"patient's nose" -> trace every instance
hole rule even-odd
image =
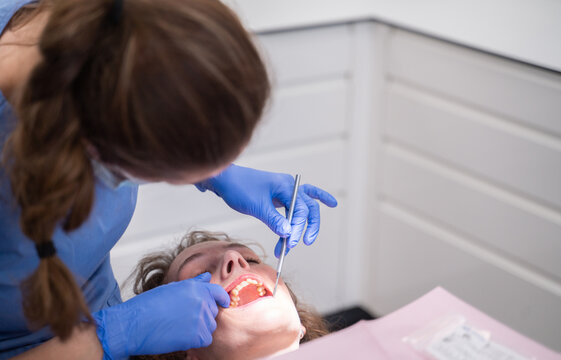
[[[242,255],[238,252],[234,250],[229,250],[225,252],[223,260],[222,268],[221,272],[223,277],[225,278],[231,275],[236,269],[240,268],[245,269],[249,269],[249,265]]]

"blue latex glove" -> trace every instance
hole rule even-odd
[[[208,272],[194,278],[164,285],[138,295],[121,304],[98,311],[92,315],[97,323],[97,333],[104,351],[104,359],[124,359],[131,355],[150,354],[158,354],[209,346],[212,341],[212,334],[216,328],[215,318],[218,313],[217,303],[224,308],[229,306],[230,298],[226,291],[219,285],[209,283],[211,276]]]
[[[265,223],[274,232],[282,238],[290,235],[287,245],[287,250],[296,246],[306,228],[303,241],[306,245],[312,244],[318,236],[320,225],[320,213],[318,200],[330,207],[335,207],[337,203],[336,199],[327,192],[317,187],[307,184],[300,186],[291,225],[275,208],[279,207],[289,208],[294,186],[294,179],[291,175],[261,171],[232,164],[227,169],[217,176],[196,184],[197,188],[202,191],[211,190],[219,196],[233,209],[239,212],[253,216]],[[280,257],[281,245],[280,239],[275,249],[275,256]]]

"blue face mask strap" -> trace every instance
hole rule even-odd
[[[138,178],[134,176],[122,169],[120,169],[120,171],[127,181],[131,183],[131,184],[140,185],[146,184],[150,183],[150,181],[139,178]]]
[[[114,190],[123,186],[134,186],[151,183],[146,180],[134,177],[123,170],[120,170],[119,173],[116,173],[100,162],[92,158],[90,158],[94,174],[99,181],[100,181],[107,187]]]
[[[116,175],[100,162],[94,159],[90,159],[95,176],[106,186],[111,189],[115,189],[119,187],[119,186],[125,179],[121,178]]]

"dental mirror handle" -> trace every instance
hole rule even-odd
[[[292,221],[295,205],[297,197],[298,189],[300,184],[300,180],[301,176],[297,173],[295,176],[295,183],[289,210],[287,217],[289,223],[293,222]],[[275,296],[276,291],[280,277],[284,261],[287,245],[287,238],[282,238],[282,247],[277,268],[277,275],[274,289],[273,296]]]

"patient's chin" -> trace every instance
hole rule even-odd
[[[193,360],[222,359],[234,360],[241,359],[245,360],[265,357],[297,349],[299,344],[301,327],[300,322],[296,325],[291,322],[277,323],[275,327],[265,321],[260,327],[256,326],[250,327],[241,327],[227,321],[218,321],[218,328],[213,334],[213,342],[209,347],[189,350],[187,358]]]
[[[284,337],[272,339],[270,337],[266,342],[257,340],[254,343],[245,345],[221,347],[213,343],[210,347],[206,348],[192,349],[187,351],[187,359],[192,360],[227,360],[249,360],[256,359],[283,354],[298,349],[299,341],[293,339],[295,335],[291,335],[285,338]]]
[[[242,315],[240,314],[227,314],[217,316],[217,323],[218,327],[213,335],[214,340],[213,345],[217,348],[225,348],[231,354],[230,350],[235,349],[265,349],[269,352],[260,356],[265,356],[293,345],[295,341],[298,343],[301,326],[297,313],[292,314],[278,309],[270,309],[269,311],[253,316],[249,316],[241,320],[235,316],[230,317],[225,315]]]

